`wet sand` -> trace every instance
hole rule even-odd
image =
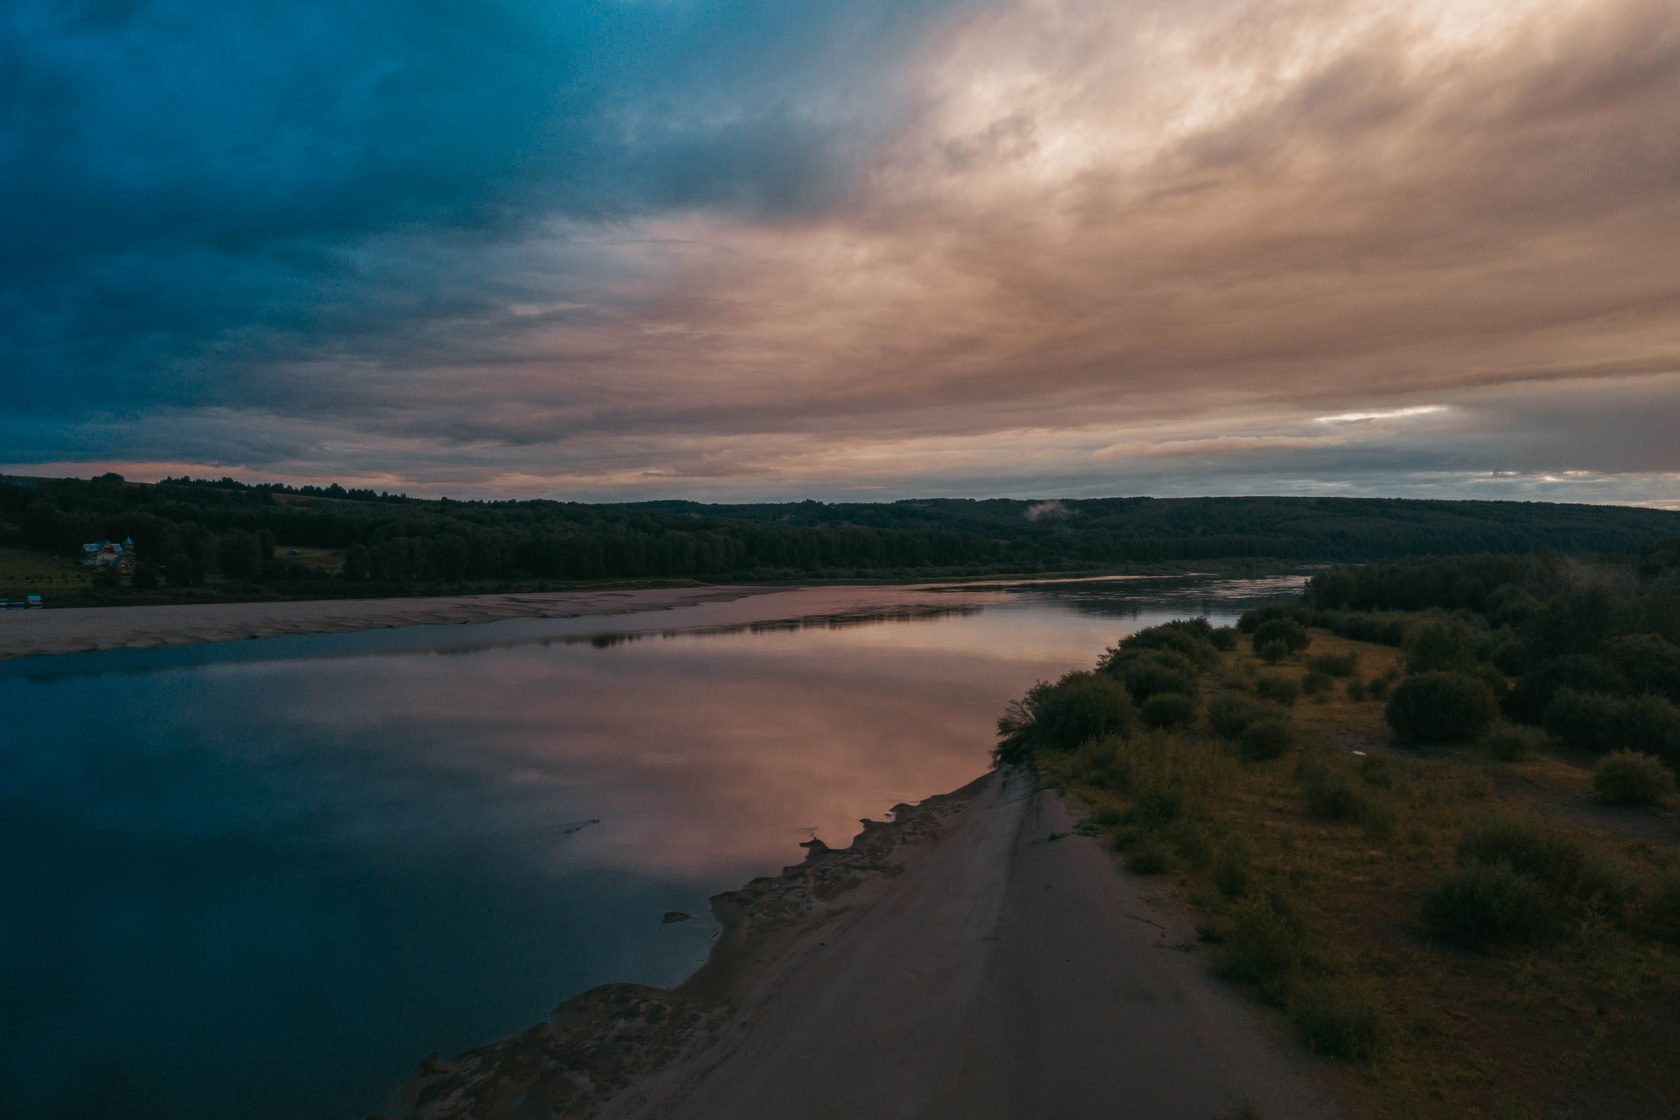
[[[404,1095],[405,1116],[415,1120],[597,1116],[614,1120],[905,1117],[981,1120],[1049,1116],[1115,1116],[1214,1120],[1248,1101],[1266,1117],[1330,1118],[1342,1115],[1276,1017],[1258,1011],[1212,977],[1192,926],[1159,882],[1126,875],[1098,841],[1073,835],[1067,806],[1024,771],[998,771],[955,792],[896,810],[892,824],[870,824],[846,850],[815,846],[805,862],[713,900],[725,930],[707,966],[675,991],[623,984],[601,987],[562,1004],[547,1023],[445,1062],[428,1058]]]
[[[155,648],[298,634],[333,633],[424,624],[476,623],[527,617],[563,618],[661,610],[731,600],[785,588],[722,587],[501,594],[470,596],[96,607],[0,612],[0,660],[31,656],[119,649]]]

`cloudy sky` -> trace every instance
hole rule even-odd
[[[714,499],[1322,493],[1680,503],[1680,11],[1671,0],[696,0],[5,0],[0,18],[0,472],[209,476],[369,485],[421,494]]]

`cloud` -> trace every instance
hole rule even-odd
[[[181,1],[66,9],[23,0],[0,16],[0,204],[37,220],[7,224],[0,282],[0,362],[10,407],[0,435],[18,463],[187,463],[259,477],[383,477],[414,491],[606,496],[975,493],[1211,492],[1210,488],[1471,493],[1565,485],[1609,499],[1660,500],[1680,453],[1653,429],[1680,370],[1680,27],[1656,1],[1462,3],[1028,0],[990,4],[529,4],[218,7]]]

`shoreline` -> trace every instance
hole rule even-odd
[[[788,588],[722,585],[709,587],[518,593],[460,596],[80,607],[0,613],[0,660],[124,649],[150,649],[305,634],[326,634],[408,626],[480,623],[519,618],[563,618],[648,612],[740,599]]]
[[[705,964],[674,989],[611,983],[567,999],[543,1023],[448,1059],[426,1057],[399,1098],[402,1120],[585,1116],[622,1120],[889,1115],[978,1118],[1111,1113],[1122,1101],[1142,1115],[1215,1117],[1250,1102],[1265,1115],[1332,1119],[1343,1115],[1280,1023],[1210,976],[1192,923],[1166,887],[1123,873],[1104,845],[1073,834],[1069,808],[1026,769],[991,770],[958,790],[894,809],[891,823],[867,821],[848,848],[809,843],[804,861],[712,898],[712,912],[725,926]]]

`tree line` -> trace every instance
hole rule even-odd
[[[1129,563],[1264,558],[1303,562],[1396,559],[1412,555],[1548,549],[1562,554],[1629,550],[1680,532],[1680,514],[1659,510],[1533,503],[1317,498],[1111,498],[1048,502],[942,499],[873,503],[781,503],[714,505],[678,501],[598,504],[546,500],[498,501],[422,499],[368,490],[180,478],[144,485],[110,474],[91,479],[0,478],[0,544],[73,557],[87,540],[133,538],[148,580],[191,586],[212,574],[252,581],[322,580],[403,585],[505,580],[898,578],[932,575],[1095,571]],[[286,548],[329,549],[343,556],[336,574],[289,559]]]

